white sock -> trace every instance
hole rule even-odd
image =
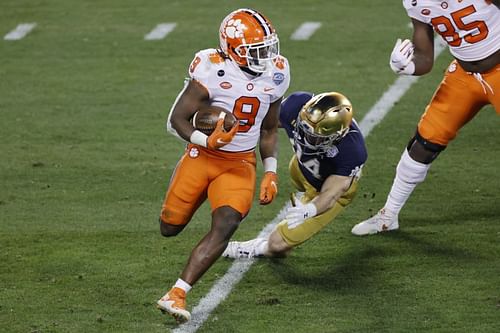
[[[183,290],[187,293],[192,289],[192,286],[188,284],[188,283],[183,280],[179,278],[176,282],[174,286],[175,287],[179,288]]]
[[[261,238],[262,241],[258,242],[258,244],[256,244],[255,251],[255,256],[264,256],[268,251],[268,240],[263,238]]]
[[[393,184],[385,205],[385,209],[389,214],[398,215],[403,206],[415,188],[419,183],[423,182],[430,167],[430,164],[426,164],[415,161],[409,155],[407,149],[405,149],[398,164]]]

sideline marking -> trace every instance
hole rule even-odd
[[[11,40],[9,41],[19,40],[23,38],[31,31],[36,27],[37,23],[21,23],[13,30],[8,33],[4,36],[4,40]]]
[[[171,32],[175,29],[177,23],[160,23],[150,32],[146,35],[144,37],[145,40],[160,40],[164,38]]]
[[[307,40],[314,34],[316,30],[320,28],[322,24],[321,22],[305,22],[299,26],[291,36],[290,39],[293,40]]]
[[[199,304],[192,309],[190,321],[180,325],[171,332],[176,333],[194,333],[200,328],[215,308],[227,297],[234,286],[238,283],[254,262],[256,259],[235,260],[225,275],[218,280],[216,282],[207,295],[200,300]],[[364,136],[368,136],[371,131],[385,116],[394,105],[404,94],[419,77],[407,76],[400,76],[382,96],[372,108],[368,112],[359,124],[361,130]],[[281,220],[285,216],[285,212],[290,204],[288,200],[285,205],[274,219],[264,227],[257,237],[267,237]],[[435,45],[435,60],[446,47],[440,36],[434,39]],[[394,93],[394,97],[389,95]]]

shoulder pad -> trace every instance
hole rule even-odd
[[[274,64],[276,68],[280,70],[284,70],[286,68],[287,64],[287,62],[285,58],[281,56],[277,56],[273,61]]]
[[[218,64],[224,62],[224,59],[219,52],[216,51],[210,54],[209,53],[209,58],[210,62],[214,64]]]

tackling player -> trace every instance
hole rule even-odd
[[[270,257],[283,257],[289,254],[293,248],[307,240],[326,226],[351,202],[355,195],[362,168],[367,158],[367,154],[364,139],[353,117],[353,109],[349,100],[340,93],[330,92],[314,96],[310,93],[298,92],[290,95],[282,104],[280,114],[280,124],[285,130],[293,145],[295,153],[289,164],[290,176],[293,184],[302,195],[300,199],[292,198],[293,204],[286,212],[286,216],[271,233],[268,238],[258,238],[244,242],[231,241],[222,256],[233,258],[247,258],[263,256]]]
[[[185,153],[179,161],[171,179],[161,211],[160,220],[161,234],[166,237],[175,236],[183,230],[199,206],[208,198],[212,213],[211,229],[200,241],[192,251],[189,259],[176,283],[157,303],[158,308],[174,316],[179,323],[191,319],[185,305],[185,295],[220,256],[241,221],[249,213],[255,190],[256,168],[256,146],[258,145],[265,172],[260,189],[260,204],[269,204],[277,194],[277,133],[280,103],[289,85],[290,77],[287,59],[279,54],[279,40],[271,22],[259,12],[244,8],[230,13],[222,22],[220,28],[220,49],[208,49],[197,52],[189,68],[190,78],[174,103],[167,122],[168,129],[188,142]],[[209,137],[192,127],[191,118],[198,109],[206,105],[215,105],[231,111],[240,123],[227,133],[223,127],[223,118],[218,121],[216,129]]]
[[[463,0],[459,1],[415,0],[403,0],[403,4],[413,23],[413,41],[398,39],[391,55],[390,64],[391,69],[398,74],[421,75],[428,73],[432,69],[434,52],[433,31],[437,32],[448,43],[450,51],[455,58],[449,66],[440,85],[439,85],[418,124],[415,136],[411,139],[403,153],[396,170],[396,176],[384,207],[374,216],[354,226],[351,232],[358,236],[399,229],[398,214],[417,185],[423,182],[432,162],[457,134],[460,129],[477,114],[482,107],[489,104],[493,105],[497,113],[500,113],[500,0]]]

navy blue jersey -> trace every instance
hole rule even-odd
[[[367,159],[367,152],[363,136],[356,122],[353,120],[347,135],[325,152],[320,154],[308,154],[312,151],[306,152],[302,151],[302,147],[296,143],[292,145],[299,161],[299,166],[307,181],[319,191],[327,177],[332,175],[349,176],[357,176]],[[293,140],[295,136],[295,126],[296,120],[301,109],[314,95],[308,92],[294,92],[282,102],[280,113],[280,124],[285,130],[289,138]],[[297,140],[303,139],[298,136]]]

